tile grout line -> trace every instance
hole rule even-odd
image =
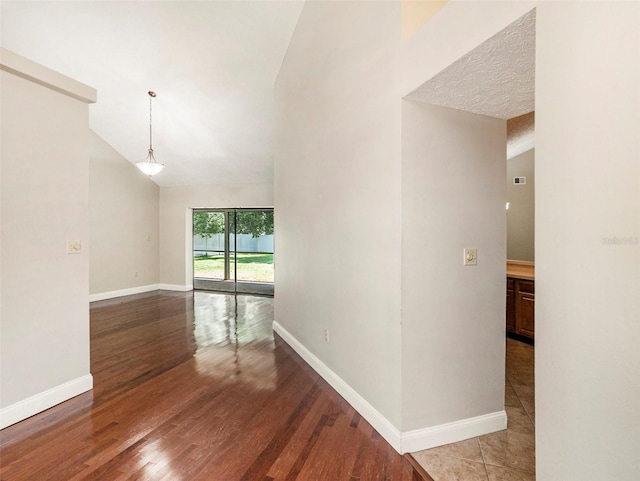
[[[532,417],[527,408],[525,407],[520,395],[513,385],[507,374],[505,374],[505,378],[513,390],[523,410],[527,416],[533,427],[534,431],[534,440],[535,438],[535,431],[536,427]],[[531,474],[532,473],[515,468],[511,468],[509,469],[523,473]],[[533,383],[534,389],[534,394],[535,392],[535,378]],[[535,406],[535,393],[533,401]],[[535,479],[535,471],[533,474]],[[483,457],[484,460],[484,454]]]
[[[480,442],[480,437],[478,437],[477,440],[481,455],[483,463],[485,470],[486,477],[487,481],[489,481],[489,475],[486,461],[484,455],[483,448],[482,450],[482,445]]]
[[[511,381],[505,373],[505,378],[510,388],[512,389],[516,396],[520,404],[520,407],[524,409],[524,406],[520,397],[514,387]]]
[[[532,417],[529,411],[524,405],[516,389],[512,385],[510,380],[508,380],[509,384],[510,385],[519,401],[522,408],[535,429],[535,422]],[[535,396],[534,398],[534,406],[535,404]]]

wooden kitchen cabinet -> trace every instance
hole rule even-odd
[[[515,313],[516,298],[515,295],[515,279],[507,278],[507,286],[506,309],[506,326],[507,332],[516,332]]]
[[[535,329],[535,284],[533,270],[533,264],[530,262],[530,271],[525,270],[524,263],[518,262],[515,267],[507,264],[506,314],[506,331],[513,337],[533,341]]]
[[[534,281],[524,280],[519,280],[518,284],[519,288],[516,297],[516,308],[515,329],[517,334],[529,337],[533,339],[534,335],[534,308],[535,302]]]

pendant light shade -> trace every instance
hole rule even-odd
[[[149,101],[149,109],[150,113],[149,128],[150,146],[149,144],[148,154],[145,160],[135,164],[142,172],[150,177],[157,174],[163,170],[164,164],[157,162],[154,156],[152,145],[152,99],[156,97],[155,92],[149,90],[148,94],[150,98]]]
[[[164,164],[159,163],[154,159],[153,151],[150,147],[147,158],[143,161],[135,163],[136,165],[145,175],[152,176],[157,174],[165,168]]]

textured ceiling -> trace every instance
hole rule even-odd
[[[165,170],[152,179],[160,185],[273,182],[273,86],[303,5],[302,1],[181,1],[13,2],[0,1],[1,41],[3,47],[98,89],[98,103],[90,107],[90,127],[132,163],[145,159],[148,147],[149,89],[158,93],[153,105],[153,145],[157,160],[166,164]]]
[[[535,144],[535,112],[532,112],[507,120],[507,159],[510,159],[533,148]]]
[[[534,110],[535,78],[535,9],[528,13],[465,55],[409,94],[406,98],[424,102],[504,119],[509,119]]]

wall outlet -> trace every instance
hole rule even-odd
[[[67,241],[67,254],[77,254],[81,253],[81,247],[82,249],[81,241],[77,240],[72,240],[74,241]]]
[[[328,328],[325,328],[323,332],[324,336],[324,340],[325,342],[329,342],[329,332]]]
[[[464,248],[464,266],[476,266],[477,264],[477,249],[475,248]]]

